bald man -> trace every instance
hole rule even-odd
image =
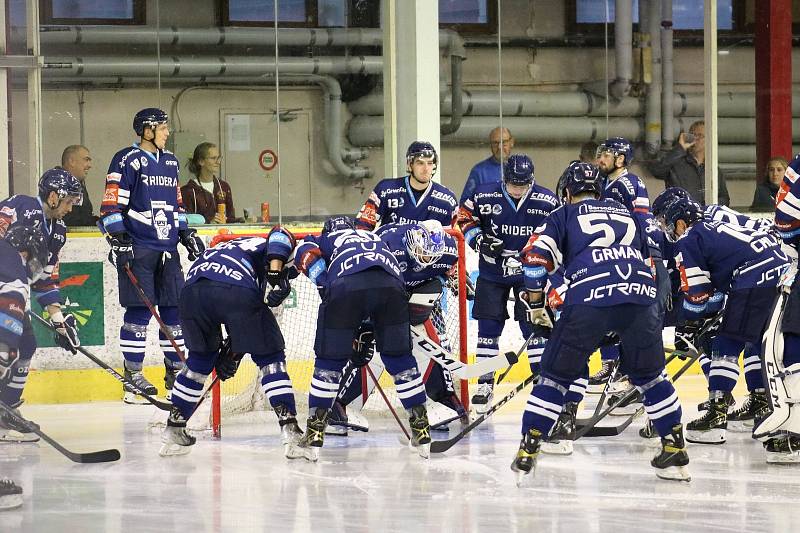
[[[94,226],[98,218],[92,214],[93,208],[86,187],[85,180],[89,170],[92,168],[92,159],[88,149],[84,146],[80,145],[70,145],[63,150],[61,161],[61,167],[68,171],[80,181],[83,191],[83,203],[79,206],[74,206],[72,212],[65,216],[63,220],[67,226]]]
[[[489,139],[492,155],[474,166],[471,170],[464,187],[459,204],[463,204],[465,200],[471,197],[477,185],[485,183],[500,182],[502,165],[509,156],[514,145],[514,139],[510,132],[507,128],[502,128],[497,127],[490,132]]]

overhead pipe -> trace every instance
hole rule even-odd
[[[632,0],[615,0],[615,19],[614,24],[615,46],[614,44],[616,78],[609,84],[609,94],[611,98],[620,99],[629,93],[631,84],[633,60],[632,56],[633,46],[633,15]]]
[[[662,64],[662,86],[661,101],[662,125],[661,136],[662,146],[671,146],[676,139],[671,118],[671,112],[673,108],[674,82],[673,59],[673,39],[672,0],[662,0],[661,19],[661,42]]]
[[[645,144],[646,152],[650,154],[656,153],[660,146],[662,125],[661,94],[662,88],[662,57],[661,52],[660,29],[661,0],[651,0],[647,2],[640,0],[640,23],[642,19],[642,14],[646,13],[646,31],[648,36],[649,50],[649,70],[651,78],[647,88],[645,99]]]

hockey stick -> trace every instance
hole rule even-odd
[[[517,362],[523,351],[525,351],[531,339],[535,336],[535,332],[532,332],[524,342],[515,355]],[[500,384],[504,379],[510,372],[516,362],[515,360],[498,378],[495,384]],[[509,352],[502,357],[508,358],[509,362],[511,360],[510,353],[512,352]]]
[[[173,347],[181,362],[185,363],[185,357],[182,351],[179,347],[172,333],[163,321],[150,300],[145,293],[131,269],[129,265],[125,264],[122,268],[126,273],[128,277],[138,294],[141,300],[149,310],[158,323],[160,331],[163,333]],[[111,241],[111,237],[106,231],[101,221],[97,221],[97,226],[110,245]]]
[[[372,379],[375,384],[377,389],[385,402],[387,406],[403,432],[406,438],[406,439],[410,440],[410,435],[408,431],[402,423],[399,417],[391,403],[380,385],[378,380],[369,365],[364,365],[364,367]]]
[[[112,367],[86,349],[82,346],[77,346],[76,349],[103,369],[114,378],[119,381],[131,392],[133,392],[142,397],[149,403],[162,410],[169,411],[172,407],[171,403],[160,401],[148,395],[141,389],[121,375]],[[39,323],[55,332],[55,327],[37,314],[30,311],[31,316],[36,318]]]
[[[441,453],[448,450],[463,438],[476,427],[482,423],[509,401],[518,393],[535,380],[537,376],[532,374],[522,382],[505,396],[491,406],[485,413],[478,417],[452,438],[445,440],[432,441],[430,451],[433,453]]]
[[[484,374],[508,367],[517,362],[513,352],[497,355],[472,364],[468,364],[451,358],[451,354],[446,351],[442,346],[419,332],[416,326],[412,326],[411,329],[414,352],[425,356],[451,372],[457,379],[466,379],[478,377]]]
[[[72,452],[64,447],[40,429],[39,425],[31,421],[27,420],[16,414],[16,412],[5,403],[0,400],[0,410],[21,426],[34,433],[72,461],[78,463],[96,463],[111,462],[119,460],[121,456],[119,450],[115,449],[109,449],[95,452],[83,453]]]
[[[634,419],[640,415],[644,410],[644,406],[640,407],[635,413],[618,426],[607,428],[595,428],[596,424],[605,417],[618,406],[631,400],[637,393],[637,389],[634,387],[621,397],[619,401],[603,410],[601,413],[585,421],[580,421],[576,426],[581,426],[576,431],[573,441],[587,435],[590,431],[595,430],[591,436],[612,436],[617,435],[626,429]],[[686,362],[675,374],[670,381],[674,383],[699,359],[702,352],[696,349],[688,351],[691,355]],[[675,352],[670,356],[671,360],[685,352]]]

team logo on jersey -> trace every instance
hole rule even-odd
[[[401,271],[404,272],[407,270],[408,266],[407,262],[403,261],[398,263]]]
[[[141,166],[143,167],[147,167],[148,165],[148,163],[146,157],[142,157],[140,158]]]
[[[492,207],[492,214],[496,216],[501,214],[502,212],[502,206],[499,204],[494,204]]]

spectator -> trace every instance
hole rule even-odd
[[[514,139],[510,132],[507,128],[503,128],[497,127],[490,132],[489,138],[492,155],[488,158],[475,165],[471,170],[464,187],[460,200],[460,205],[470,198],[479,184],[497,182],[501,182],[501,168],[503,164],[509,156],[514,145]]]
[[[229,184],[218,177],[222,158],[216,144],[205,142],[196,146],[192,157],[187,163],[187,168],[195,177],[181,188],[183,203],[187,213],[195,213],[200,214],[204,217],[207,224],[215,223],[220,224],[236,222],[231,188]],[[223,204],[225,208],[224,214],[219,213],[218,204]]]
[[[579,158],[580,162],[593,164],[597,165],[597,152],[598,144],[593,141],[588,141],[583,143],[580,150]]]
[[[756,209],[774,211],[775,207],[775,198],[789,163],[783,157],[773,157],[768,162],[766,168],[766,172],[761,181],[757,184],[751,209],[758,210]]]
[[[690,126],[688,134],[681,132],[673,149],[649,164],[649,169],[656,179],[665,180],[665,187],[680,187],[686,189],[694,200],[705,206],[705,121],[696,121]],[[718,203],[727,206],[731,204],[724,176],[720,169],[718,173],[719,190]]]
[[[61,168],[65,169],[79,180],[83,194],[83,199],[82,204],[73,206],[72,211],[63,218],[63,222],[69,227],[80,226],[94,226],[99,218],[93,214],[93,207],[86,187],[85,180],[89,170],[92,168],[92,158],[89,151],[85,146],[79,145],[71,145],[66,147],[62,153],[61,160]]]

